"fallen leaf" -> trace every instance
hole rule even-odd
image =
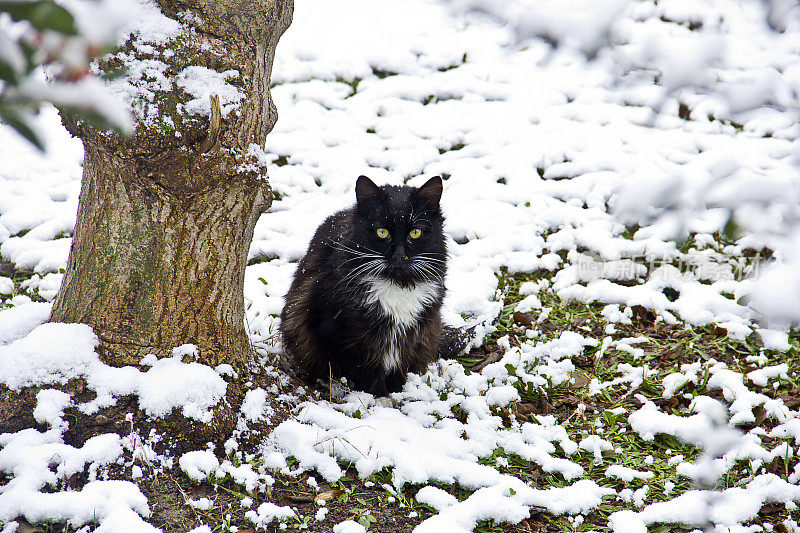
[[[344,492],[340,489],[333,489],[335,490],[330,490],[322,492],[316,495],[315,500],[327,501],[337,497]]]
[[[654,312],[648,309],[641,305],[635,305],[631,307],[631,309],[633,318],[641,322],[646,323],[651,323],[655,321],[656,316]]]
[[[534,322],[534,316],[530,313],[524,313],[518,311],[514,313],[513,318],[516,323],[526,327],[531,327]]]
[[[571,390],[578,390],[583,388],[587,386],[592,379],[584,372],[577,369],[572,372],[570,380],[566,383],[567,388]]]

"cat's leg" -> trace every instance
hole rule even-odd
[[[424,322],[421,329],[416,337],[404,351],[406,364],[409,372],[420,374],[424,373],[427,369],[428,365],[438,359],[440,343],[441,343],[441,322],[437,313],[435,316]]]
[[[383,371],[378,371],[374,377],[371,384],[366,390],[375,396],[376,398],[388,396],[389,392],[386,385],[385,375]]]
[[[406,373],[400,370],[394,370],[386,375],[385,379],[385,383],[388,393],[400,392],[402,389],[407,377]]]
[[[362,367],[352,369],[346,374],[348,379],[351,383],[352,388],[373,394],[376,397],[387,396],[389,392],[386,385],[386,380],[385,373],[382,369],[371,366],[360,366]]]

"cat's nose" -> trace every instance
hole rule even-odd
[[[395,250],[393,255],[394,259],[399,261],[402,260],[407,260],[408,258],[405,251],[404,245],[400,244]]]

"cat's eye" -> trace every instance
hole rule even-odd
[[[415,228],[410,231],[409,236],[410,238],[415,239],[419,238],[421,236],[422,232],[419,228]]]
[[[384,239],[388,237],[389,236],[389,232],[387,229],[383,228],[377,228],[376,232],[379,238]]]

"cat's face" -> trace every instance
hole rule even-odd
[[[443,219],[439,204],[442,191],[442,182],[440,177],[433,177],[420,188],[391,186],[379,187],[367,177],[360,176],[356,185],[357,204],[355,236],[357,247],[366,254],[361,262],[357,260],[365,275],[385,279],[404,287],[427,281],[443,281],[446,264],[446,250],[442,233]]]

